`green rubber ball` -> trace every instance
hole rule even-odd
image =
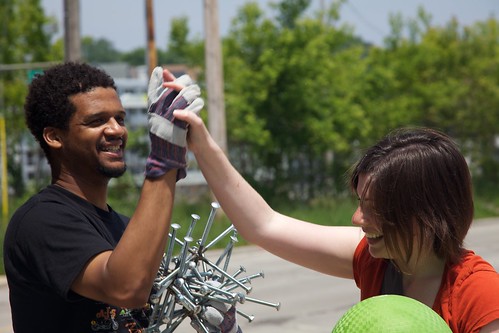
[[[408,297],[397,295],[380,295],[363,300],[352,307],[342,316],[333,329],[331,333],[420,333],[424,332],[441,333],[453,333],[443,319],[434,311],[429,307],[422,303],[414,299]]]

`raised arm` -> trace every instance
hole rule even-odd
[[[149,134],[151,141],[151,150],[146,162],[145,178],[137,207],[124,233],[114,250],[101,253],[92,258],[73,284],[72,289],[83,296],[115,305],[130,308],[142,307],[147,301],[163,255],[167,240],[173,206],[176,180],[185,177],[186,131],[184,122],[175,120],[172,113],[175,108],[186,109],[190,112],[199,112],[203,105],[198,87],[181,78],[177,79],[167,71],[157,68],[152,75],[149,88]]]
[[[196,115],[181,111],[175,111],[174,115],[178,119],[186,121],[189,125],[188,142],[189,148],[194,154],[199,166],[209,185],[223,209],[240,234],[247,240],[284,259],[327,274],[353,279],[352,264],[353,253],[363,234],[360,229],[353,227],[327,227],[295,219],[281,214],[273,210],[265,201],[245,180],[231,164],[224,153],[210,135],[201,119]]]

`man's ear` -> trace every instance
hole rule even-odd
[[[54,149],[58,149],[62,147],[62,142],[59,130],[53,127],[45,127],[43,131],[43,137],[48,146]]]

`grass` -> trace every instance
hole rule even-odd
[[[323,225],[351,225],[351,217],[356,207],[356,201],[349,198],[344,198],[338,199],[321,199],[308,204],[284,203],[278,204],[274,208],[281,213],[300,219]],[[172,222],[181,225],[181,229],[178,231],[177,238],[182,239],[187,231],[191,222],[191,214],[198,214],[200,218],[193,231],[193,237],[195,240],[200,239],[202,234],[211,209],[210,205],[211,201],[210,197],[206,196],[196,204],[178,200],[175,204],[172,218]],[[475,196],[475,219],[490,217],[499,216],[499,195],[484,194]],[[138,197],[138,192],[121,192],[119,196],[114,195],[110,197],[110,204],[117,211],[129,216],[133,213]],[[211,240],[229,227],[231,223],[220,209],[213,223],[208,241]],[[8,222],[4,220],[0,227],[0,255],[0,274],[4,274],[3,255],[3,236]],[[17,207],[27,198],[22,198],[12,203],[13,207]],[[218,243],[218,247],[223,247],[228,241],[228,237]],[[240,236],[238,245],[248,244]],[[122,193],[128,193],[125,197]]]

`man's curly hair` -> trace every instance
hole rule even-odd
[[[97,87],[110,88],[116,89],[114,80],[106,73],[102,70],[84,63],[68,62],[56,65],[48,69],[41,75],[36,75],[29,88],[24,107],[26,123],[32,134],[39,143],[45,154],[49,159],[49,148],[43,137],[43,131],[45,127],[53,127],[68,130],[69,122],[76,109],[69,98],[75,94],[87,92]]]

